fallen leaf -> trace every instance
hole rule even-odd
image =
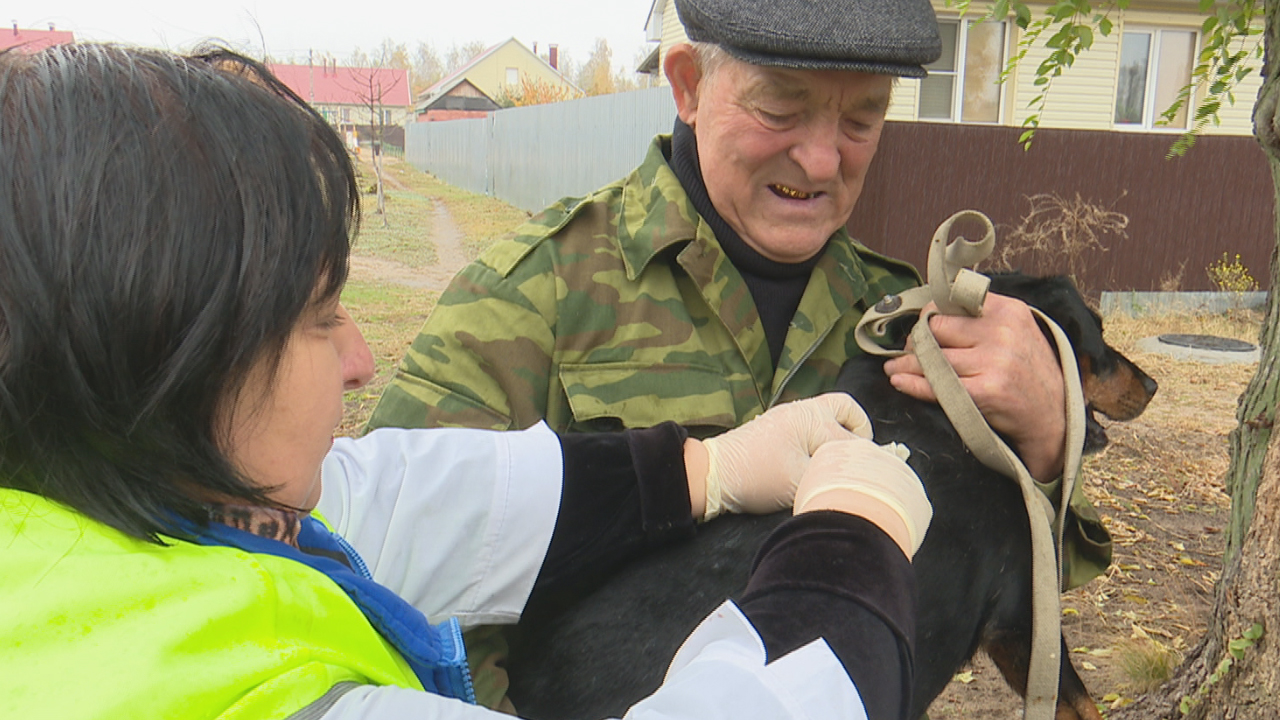
[[[1095,665],[1088,661],[1081,661],[1081,668],[1085,670],[1094,671],[1098,669]]]
[[[971,684],[975,679],[973,672],[967,670],[962,672],[958,673],[953,676],[953,681],[959,682],[963,684]]]

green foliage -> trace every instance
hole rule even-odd
[[[1264,9],[1262,0],[1199,0],[1199,11],[1206,17],[1201,26],[1202,49],[1197,57],[1190,83],[1183,87],[1172,105],[1161,113],[1161,124],[1168,125],[1198,96],[1202,98],[1195,107],[1189,129],[1176,140],[1169,152],[1170,156],[1182,154],[1193,145],[1197,135],[1210,124],[1219,125],[1219,112],[1224,106],[1235,102],[1234,88],[1254,70],[1246,64],[1250,58],[1263,56],[1262,31],[1258,24]],[[1030,148],[1054,79],[1073,66],[1079,55],[1092,47],[1096,36],[1109,36],[1115,28],[1116,16],[1128,9],[1129,0],[1053,0],[1037,18],[1026,2],[1019,0],[994,0],[988,4],[982,20],[1003,19],[1012,15],[1016,25],[1023,30],[1016,53],[1011,57],[1000,77],[1000,82],[1005,82],[1033,48],[1042,45],[1049,50],[1048,56],[1035,68],[1033,84],[1038,92],[1026,105],[1032,111],[1023,122],[1020,140],[1026,150]],[[962,15],[972,10],[972,0],[947,0],[947,5],[958,9]]]
[[[1251,649],[1264,634],[1264,626],[1260,623],[1255,623],[1239,637],[1228,642],[1228,652],[1215,669],[1201,685],[1193,695],[1184,695],[1179,704],[1179,709],[1182,715],[1188,715],[1208,694],[1213,686],[1222,681],[1233,666],[1235,661],[1243,659],[1247,650]]]

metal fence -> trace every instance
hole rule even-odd
[[[676,115],[670,88],[655,88],[552,104],[501,110],[483,119],[409,124],[406,135],[406,158],[414,167],[430,172],[445,181],[471,191],[490,195],[535,213],[561,197],[586,194],[631,172],[641,161],[654,134],[670,132]]]
[[[1204,269],[1224,254],[1237,255],[1267,290],[1274,235],[1272,182],[1266,158],[1252,137],[1204,137],[1184,158],[1165,159],[1173,134],[1042,129],[1029,153],[1017,143],[1020,128],[933,123],[888,123],[849,227],[852,235],[874,249],[920,264],[935,226],[956,210],[971,208],[984,211],[1006,232],[1028,211],[1027,197],[1043,192],[1082,199],[1128,216],[1127,235],[1103,252],[1091,253],[1080,280],[1091,296],[1105,290],[1216,290]],[[627,174],[642,160],[653,134],[671,132],[676,110],[668,87],[502,111],[484,119],[412,124],[408,128],[406,158],[415,166],[457,186],[499,198],[534,213],[563,196],[582,195]]]

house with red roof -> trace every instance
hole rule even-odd
[[[57,31],[52,22],[47,30],[20,29],[15,22],[10,30],[0,31],[0,50],[15,48],[17,52],[34,53],[51,46],[75,43],[74,34],[69,31]]]
[[[403,127],[412,112],[412,94],[407,70],[392,68],[365,68],[338,66],[335,62],[324,61],[302,65],[271,64],[269,69],[287,86],[305,100],[345,135],[353,149],[356,142],[366,142],[377,137],[388,144],[403,147]]]

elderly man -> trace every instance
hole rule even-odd
[[[875,254],[852,240],[844,229],[874,155],[897,77],[921,77],[942,48],[929,0],[675,0],[690,40],[670,49],[663,64],[679,113],[672,136],[658,136],[642,164],[630,175],[583,198],[567,198],[545,210],[462,271],[442,296],[372,416],[369,426],[525,428],[544,418],[557,431],[637,428],[674,420],[704,437],[737,426],[775,404],[831,390],[842,362],[859,351],[852,333],[863,312],[883,296],[919,284],[911,266]],[[980,318],[935,318],[932,326],[949,359],[988,420],[1009,439],[1051,499],[1056,493],[1065,431],[1064,390],[1055,357],[1024,304],[993,294]],[[1110,559],[1109,539],[1088,501],[1076,493],[1066,534],[1069,584],[1081,584],[1105,569]],[[918,398],[933,399],[914,355],[884,365],[895,388]],[[505,678],[491,667],[476,676],[494,703]],[[501,647],[471,635],[467,641],[476,658]]]
[[[372,416],[371,427],[456,425],[522,429],[543,418],[557,431],[642,428],[672,419],[706,436],[740,424],[778,403],[830,390],[843,360],[859,352],[852,331],[863,312],[880,298],[920,282],[911,266],[875,254],[852,240],[844,229],[874,156],[896,77],[919,77],[942,50],[929,0],[675,0],[691,41],[671,48],[663,63],[679,113],[672,136],[658,136],[639,169],[586,197],[561,200],[463,270],[441,298]],[[1034,477],[1050,484],[1062,470],[1064,392],[1056,359],[1024,304],[992,294],[981,318],[935,318],[932,327],[959,375],[990,423],[1010,439]],[[1106,568],[1110,543],[1087,500],[1077,495],[1068,535],[1071,583],[1079,584]],[[884,366],[894,386],[908,395],[933,399],[916,358],[909,354]]]

